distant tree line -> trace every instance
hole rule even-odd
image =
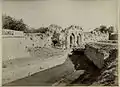
[[[50,30],[46,27],[41,27],[37,29],[33,29],[32,33],[46,33]]]
[[[22,19],[16,19],[10,16],[4,15],[2,15],[2,23],[3,23],[2,27],[3,29],[7,29],[19,31],[24,31],[26,33],[45,33],[45,34],[49,31],[48,27],[41,27],[37,29],[32,28],[28,28],[28,26],[24,23]]]
[[[110,34],[114,32],[114,28],[115,27],[111,26],[107,28],[105,25],[102,25],[98,28],[94,29],[94,31],[100,31],[102,33],[107,33],[108,32]]]
[[[23,32],[27,31],[27,26],[23,21],[22,19],[16,19],[10,16],[4,15],[2,15],[2,24],[3,22],[2,28],[4,29],[8,29],[20,31],[25,31]]]

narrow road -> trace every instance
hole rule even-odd
[[[44,71],[34,74],[31,76],[21,79],[17,80],[7,84],[4,85],[7,86],[50,86],[54,83],[59,80],[66,75],[67,75],[72,72],[73,72],[74,68],[74,66],[70,60],[69,61],[69,57],[65,62],[64,64],[60,65]]]

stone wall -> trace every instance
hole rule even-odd
[[[29,52],[28,54],[28,49],[34,47],[45,47],[43,46],[47,47],[50,47],[52,42],[51,41],[51,36],[47,37],[46,36],[39,33],[30,33],[26,34],[20,31],[15,31],[11,30],[3,29],[2,42],[2,55],[3,61],[6,61],[11,59],[22,58],[30,57]]]
[[[29,34],[25,34],[25,39],[26,39],[25,43],[28,48],[39,46],[37,47],[43,47],[43,43],[42,38],[41,36],[37,36],[36,34],[32,33],[27,33]]]
[[[51,38],[53,34],[52,33],[47,36],[46,34],[36,33],[28,33],[26,34],[21,31],[17,31],[5,29],[4,28],[2,32],[3,36],[3,56],[9,55],[6,57],[11,59],[13,55],[15,55],[17,55],[13,57],[15,58],[16,57],[22,57],[20,53],[25,53],[21,50],[25,50],[26,48],[33,47],[50,47],[52,46],[52,42]],[[64,48],[68,48],[67,49],[74,47],[80,47],[87,43],[91,42],[104,41],[105,41],[109,39],[109,35],[108,33],[94,32],[96,31],[90,32],[83,32],[83,30],[80,26],[76,26],[72,25],[69,27],[64,29],[64,31],[61,27],[53,25],[52,25],[50,26],[49,27],[49,28],[52,32],[52,30],[56,30],[57,28],[57,32],[60,33],[60,38],[59,36],[60,43],[63,45],[60,47]],[[18,52],[15,50],[19,50],[21,52]],[[15,51],[18,53],[14,54],[16,52]],[[13,50],[10,50],[11,49]],[[17,56],[18,55],[20,56]]]
[[[43,46],[47,47],[51,46],[52,40],[51,41],[51,36],[47,37],[46,35],[38,33],[28,33],[26,34],[25,35],[26,39],[25,43],[27,47],[45,47]]]
[[[19,33],[19,31],[7,30],[6,29],[2,31],[5,32],[1,34],[3,34],[2,37],[2,60],[4,61],[17,58],[25,58],[29,57],[29,54],[25,48],[25,46],[24,42],[26,41],[24,35],[24,33],[20,31]]]
[[[93,32],[95,31],[91,32],[84,32],[84,42],[87,43],[91,42],[104,41],[109,40],[109,34],[107,33],[102,33],[98,31],[99,32]]]
[[[65,29],[65,35],[66,33],[65,39],[66,37],[65,41],[66,39],[66,45],[65,43],[66,48],[79,47],[84,47],[85,44],[91,42],[104,41],[109,40],[109,33],[107,32],[94,31],[88,32],[83,32],[83,30],[80,26],[76,26],[72,25],[71,26]]]
[[[8,37],[8,35],[13,36],[11,35],[18,36],[24,36],[24,33],[22,31],[18,31],[7,29],[2,29],[2,35],[5,35],[3,36],[7,35]]]

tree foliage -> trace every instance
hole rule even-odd
[[[2,28],[4,29],[8,29],[20,31],[26,31],[27,29],[27,25],[25,24],[24,23],[22,19],[17,20],[17,19],[14,18],[9,16],[3,15],[2,18],[2,24],[3,22]]]
[[[104,25],[102,25],[98,28],[94,29],[94,31],[100,31],[101,33],[105,33],[103,32],[107,33],[108,32],[110,34],[114,32],[114,27],[112,26],[108,27],[108,28]]]
[[[103,34],[105,31],[105,34],[108,30],[106,26],[105,25],[101,25],[100,28],[100,30]]]
[[[114,27],[112,26],[111,25],[108,29],[109,34],[110,33],[113,33],[114,31]]]
[[[50,30],[46,27],[42,27],[35,30],[37,31],[34,32],[41,33],[46,33]]]
[[[51,38],[54,45],[54,46],[58,43],[59,45],[60,41],[59,39],[60,33],[57,33],[55,30],[52,37],[53,38]]]

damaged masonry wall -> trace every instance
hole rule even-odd
[[[60,44],[61,48],[66,48],[68,49],[74,47],[83,47],[84,45],[85,44],[91,42],[101,41],[105,41],[109,39],[109,35],[108,32],[106,33],[103,32],[102,34],[100,31],[84,32],[82,28],[80,26],[72,25],[64,29],[60,26],[54,24],[50,24],[52,25],[48,26],[49,31],[50,30],[49,34],[50,32],[49,36],[50,35],[48,38],[47,36],[45,41],[44,39],[44,43],[42,43],[46,45],[44,46],[52,46],[52,41],[51,37],[52,37],[54,32],[55,32],[60,34],[59,39]],[[46,42],[47,39],[48,40],[47,43]]]
[[[83,29],[79,26],[72,26],[74,25],[71,26],[67,28],[66,27],[65,37],[64,35],[65,39],[65,43],[66,41],[65,46],[66,48],[79,47],[80,47],[86,44],[87,43],[91,42],[104,41],[109,40],[109,34],[110,33],[106,32],[107,33],[98,31],[87,32],[83,32]]]
[[[86,43],[91,42],[104,41],[109,40],[109,33],[108,32],[104,33],[102,33],[99,31],[95,31],[91,32],[84,32],[84,42]]]
[[[109,39],[109,35],[107,31],[107,33],[102,32],[104,33],[99,32],[101,31],[84,32],[82,28],[79,26],[72,25],[64,29],[61,27],[57,25],[53,24],[49,26],[48,25],[49,32],[48,32],[50,36],[45,36],[44,34],[42,35],[37,35],[33,33],[32,35],[26,38],[29,39],[29,41],[31,41],[31,45],[30,43],[31,47],[33,44],[35,48],[36,46],[40,47],[44,47],[44,46],[48,47],[52,46],[53,43],[51,38],[53,35],[53,34],[55,31],[60,34],[59,39],[61,49],[62,48],[67,48],[67,49],[75,47],[84,47],[85,44],[90,42],[105,41]],[[31,40],[30,39],[32,36],[33,40]],[[42,36],[43,38],[43,39],[41,38]]]
[[[84,43],[84,34],[82,28],[79,26],[72,26],[74,25],[71,26],[66,29],[68,31],[64,32],[66,33],[66,48],[70,48],[80,46]]]

